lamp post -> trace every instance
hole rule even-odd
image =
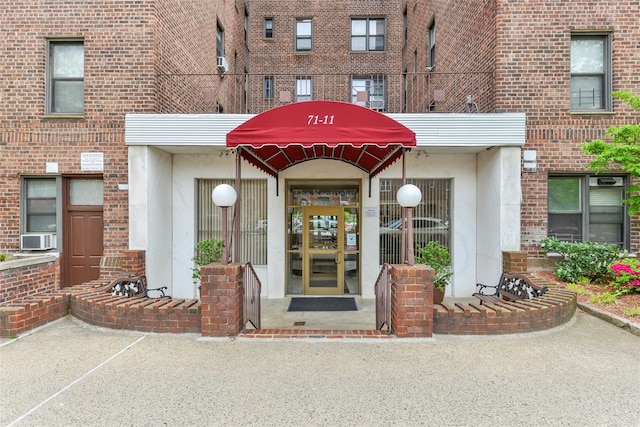
[[[233,206],[237,199],[237,194],[234,188],[227,184],[220,184],[213,189],[212,194],[212,199],[215,205],[221,207],[222,211],[222,264],[229,264],[229,253],[227,243],[227,211],[230,206]]]
[[[420,203],[422,196],[420,189],[416,186],[412,184],[406,184],[398,189],[396,195],[399,205],[406,209],[407,215],[407,264],[413,266],[415,263],[413,237],[413,223],[412,219],[413,209],[415,207]]]

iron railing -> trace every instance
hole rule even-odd
[[[390,333],[391,323],[391,264],[384,263],[375,284],[376,312],[376,329],[381,330],[386,324],[386,330]]]
[[[261,309],[260,305],[261,283],[255,271],[250,263],[246,263],[243,267],[244,308],[243,313],[243,327],[246,333],[246,328],[247,322],[250,322],[255,329],[261,329]]]
[[[351,102],[386,113],[436,113],[494,112],[494,74],[487,72],[448,73],[429,72],[425,73],[381,74],[255,74],[157,74],[157,101],[156,114],[209,114],[216,113],[257,114],[281,105],[304,100],[322,100]]]

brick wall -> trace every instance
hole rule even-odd
[[[549,173],[568,172],[585,172],[590,157],[581,153],[580,143],[602,137],[604,130],[613,125],[638,122],[638,113],[614,100],[614,114],[572,115],[569,106],[569,93],[570,79],[569,68],[571,32],[577,30],[612,31],[612,66],[613,90],[631,90],[638,93],[637,71],[640,67],[638,3],[634,1],[592,0],[575,0],[559,2],[515,2],[502,0],[497,2],[496,91],[496,108],[509,112],[524,111],[527,115],[527,141],[524,149],[537,150],[537,171],[523,173],[522,232],[523,249],[535,254],[539,249],[538,241],[547,235],[547,177]],[[639,220],[637,216],[632,219],[632,250],[638,252],[640,248]],[[540,19],[551,15],[554,19]]]
[[[464,335],[497,335],[517,333],[525,333],[549,329],[559,326],[569,321],[575,313],[577,306],[577,301],[575,293],[559,289],[550,289],[544,296],[530,300],[493,304],[463,303],[449,304],[445,302],[434,307],[434,333],[439,334]]]
[[[432,71],[434,81],[444,92],[445,100],[435,102],[435,112],[467,112],[467,95],[471,95],[481,111],[493,111],[495,107],[493,94],[494,88],[491,81],[476,85],[472,89],[458,81],[443,80],[447,76],[441,76],[437,73],[465,72],[470,73],[494,72],[495,66],[494,48],[496,44],[495,21],[495,0],[469,0],[465,1],[449,0],[436,0],[418,3],[424,4],[424,27],[411,27],[418,40],[419,51],[428,49],[428,27],[435,22],[436,38],[435,66]],[[470,79],[471,75],[465,75],[458,78],[466,80]],[[424,64],[426,67],[426,55]]]
[[[431,337],[433,330],[433,280],[434,270],[426,265],[391,265],[391,329],[398,338],[418,338]]]
[[[58,175],[81,174],[80,157],[83,152],[104,152],[104,174],[94,174],[104,178],[104,245],[106,251],[119,251],[126,247],[128,239],[128,205],[127,192],[118,189],[118,184],[127,182],[127,153],[124,143],[124,115],[129,112],[152,112],[154,108],[153,29],[153,1],[128,2],[123,0],[91,1],[68,0],[62,8],[57,0],[45,0],[34,3],[26,0],[13,0],[3,9],[5,37],[0,38],[0,51],[5,52],[0,70],[0,92],[3,100],[0,112],[0,145],[2,149],[0,166],[0,251],[12,253],[19,250],[20,177],[27,175],[44,175],[47,161],[58,163]],[[44,117],[46,72],[45,66],[46,37],[84,37],[85,49],[85,110],[83,119],[52,119]]]
[[[24,259],[0,262],[0,303],[8,303],[38,294],[53,291],[60,289],[60,279],[59,260],[52,256],[44,256],[37,259]]]
[[[215,263],[201,267],[201,285],[200,289],[201,303],[201,335],[212,337],[230,337],[239,335],[243,331],[244,307],[243,270],[242,264],[223,264]]]

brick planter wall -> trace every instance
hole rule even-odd
[[[557,288],[550,288],[544,296],[535,299],[515,302],[503,302],[497,304],[462,303],[452,304],[444,303],[434,306],[434,333],[439,334],[466,335],[491,335],[532,332],[548,329],[559,326],[569,321],[573,316],[577,307],[577,298],[575,293]],[[548,284],[535,281],[539,284],[550,286]]]
[[[243,284],[243,271],[242,264],[225,264],[214,263],[201,267],[201,286],[200,290],[202,306],[202,324],[201,335],[212,337],[226,337],[239,335],[244,330],[243,319],[243,299],[244,295]]]
[[[25,258],[8,261],[0,262],[0,303],[12,302],[27,297],[33,296],[40,293],[58,290],[60,288],[59,265],[59,259],[51,255],[43,255],[45,256],[34,258]]]
[[[13,337],[65,316],[69,312],[68,292],[60,291],[59,259],[54,256],[45,255],[41,257],[19,259],[0,263],[0,337]]]
[[[406,265],[391,265],[391,329],[398,338],[419,337],[431,337],[433,330],[433,269],[425,265],[410,266]]]
[[[161,298],[146,298],[139,296],[129,298],[111,295],[106,288],[109,282],[104,280],[97,280],[82,286],[71,288],[70,305],[71,314],[76,318],[92,325],[114,329],[137,330],[135,331],[162,333],[200,333],[201,308],[200,302],[196,300]]]

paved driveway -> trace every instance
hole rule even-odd
[[[550,331],[525,335],[493,337],[452,337],[439,335],[427,341],[360,341],[290,340],[279,341],[243,340],[204,340],[197,336],[160,335],[104,330],[67,318],[13,341],[4,341],[0,351],[0,424],[28,426],[153,426],[157,425],[356,426],[530,426],[640,426],[640,338],[582,312],[567,325]]]

